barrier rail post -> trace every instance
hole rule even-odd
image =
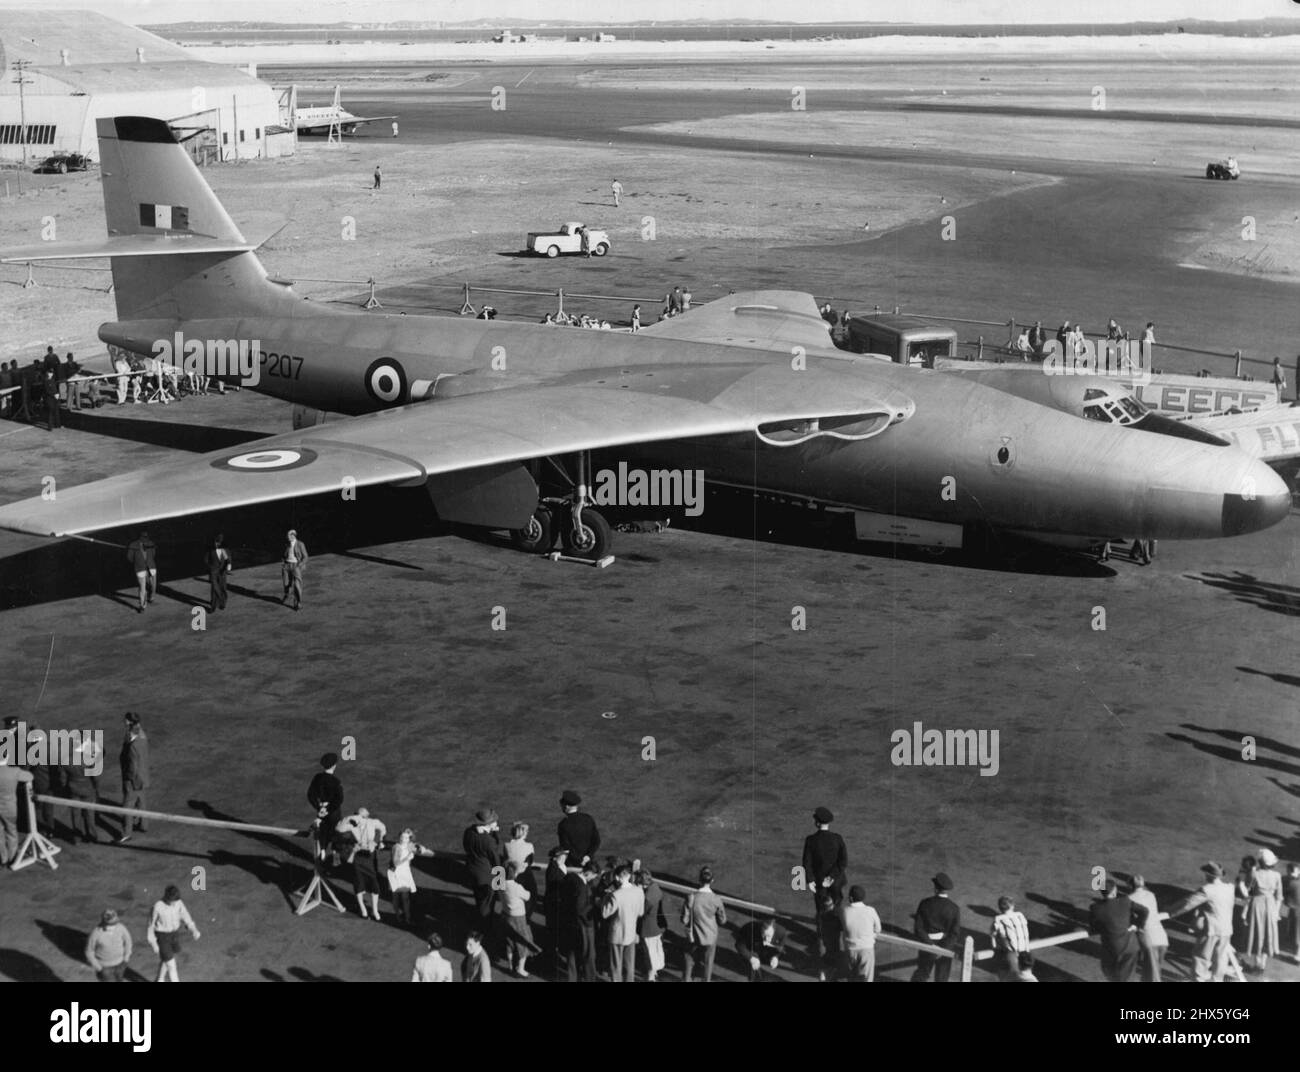
[[[26,289],[37,285],[34,280],[32,263],[27,261],[27,276],[22,285],[22,289]]]
[[[16,871],[36,863],[42,858],[53,870],[59,867],[53,856],[62,851],[60,847],[55,845],[38,831],[36,817],[33,783],[23,783],[25,797],[28,826],[28,832],[13,860],[9,865],[11,870]]]
[[[376,283],[372,276],[368,281],[369,289],[369,297],[363,304],[363,308],[368,310],[383,307],[376,296]]]
[[[1242,353],[1240,349],[1235,351],[1235,365],[1234,376],[1239,379],[1242,377]]]
[[[1008,318],[1008,339],[1007,344],[1008,348],[1014,347],[1016,336],[1016,324],[1014,316]]]
[[[462,305],[459,311],[459,315],[476,315],[477,311],[470,301],[471,289],[470,282],[465,281],[463,285],[463,300]]]
[[[564,315],[564,291],[562,287],[557,290],[558,307],[556,317],[557,320]]]
[[[340,914],[345,914],[345,909],[322,871],[322,859],[313,852],[313,877],[305,888],[294,892],[292,896],[300,901],[294,915],[301,916],[324,903],[326,897]]]
[[[982,334],[978,336],[978,355],[977,360],[983,360],[984,340]]]
[[[974,952],[974,938],[968,935],[964,942],[961,963],[961,970],[960,981],[964,983],[971,981]]]

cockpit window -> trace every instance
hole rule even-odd
[[[1146,413],[1146,409],[1140,401],[1133,397],[1129,396],[1124,396],[1120,401],[1126,411],[1130,416],[1132,420],[1140,420]]]
[[[1092,401],[1101,398],[1107,397],[1107,393],[1103,390],[1095,388],[1089,388],[1085,390],[1084,401]]]
[[[1107,423],[1111,422],[1111,416],[1098,405],[1092,405],[1084,407],[1084,415],[1086,419]]]

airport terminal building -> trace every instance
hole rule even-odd
[[[97,157],[95,119],[105,116],[132,114],[163,119],[174,127],[200,161],[248,159],[292,154],[296,144],[291,122],[283,121],[278,95],[270,85],[239,69],[192,59],[185,50],[153,34],[90,11],[0,10],[0,163],[38,162],[57,151]]]

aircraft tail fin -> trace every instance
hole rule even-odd
[[[5,250],[0,255],[6,261],[110,258],[118,320],[179,319],[286,314],[286,307],[302,301],[288,289],[270,281],[251,244],[243,236],[167,123],[155,118],[125,116],[97,119],[103,193],[108,234],[106,241],[65,246],[46,242],[38,250]]]
[[[332,106],[336,113],[341,110],[341,86],[336,85],[332,102]]]

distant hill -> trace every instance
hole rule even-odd
[[[950,36],[1091,36],[1186,33],[1243,36],[1287,35],[1300,33],[1300,10],[1296,16],[1243,20],[1209,20],[1195,19],[1105,24],[992,23],[948,24],[885,22],[794,23],[757,19],[702,19],[583,22],[570,20],[480,19],[462,22],[433,21],[298,23],[256,21],[143,23],[152,32],[164,35],[174,34],[356,32],[445,32],[494,30],[504,26],[514,30],[560,30],[621,29],[666,32],[678,27],[692,30],[692,38],[707,38],[709,28],[715,28],[721,36],[727,29],[740,27],[774,31],[796,31],[801,38],[819,31],[853,35],[896,34]]]

